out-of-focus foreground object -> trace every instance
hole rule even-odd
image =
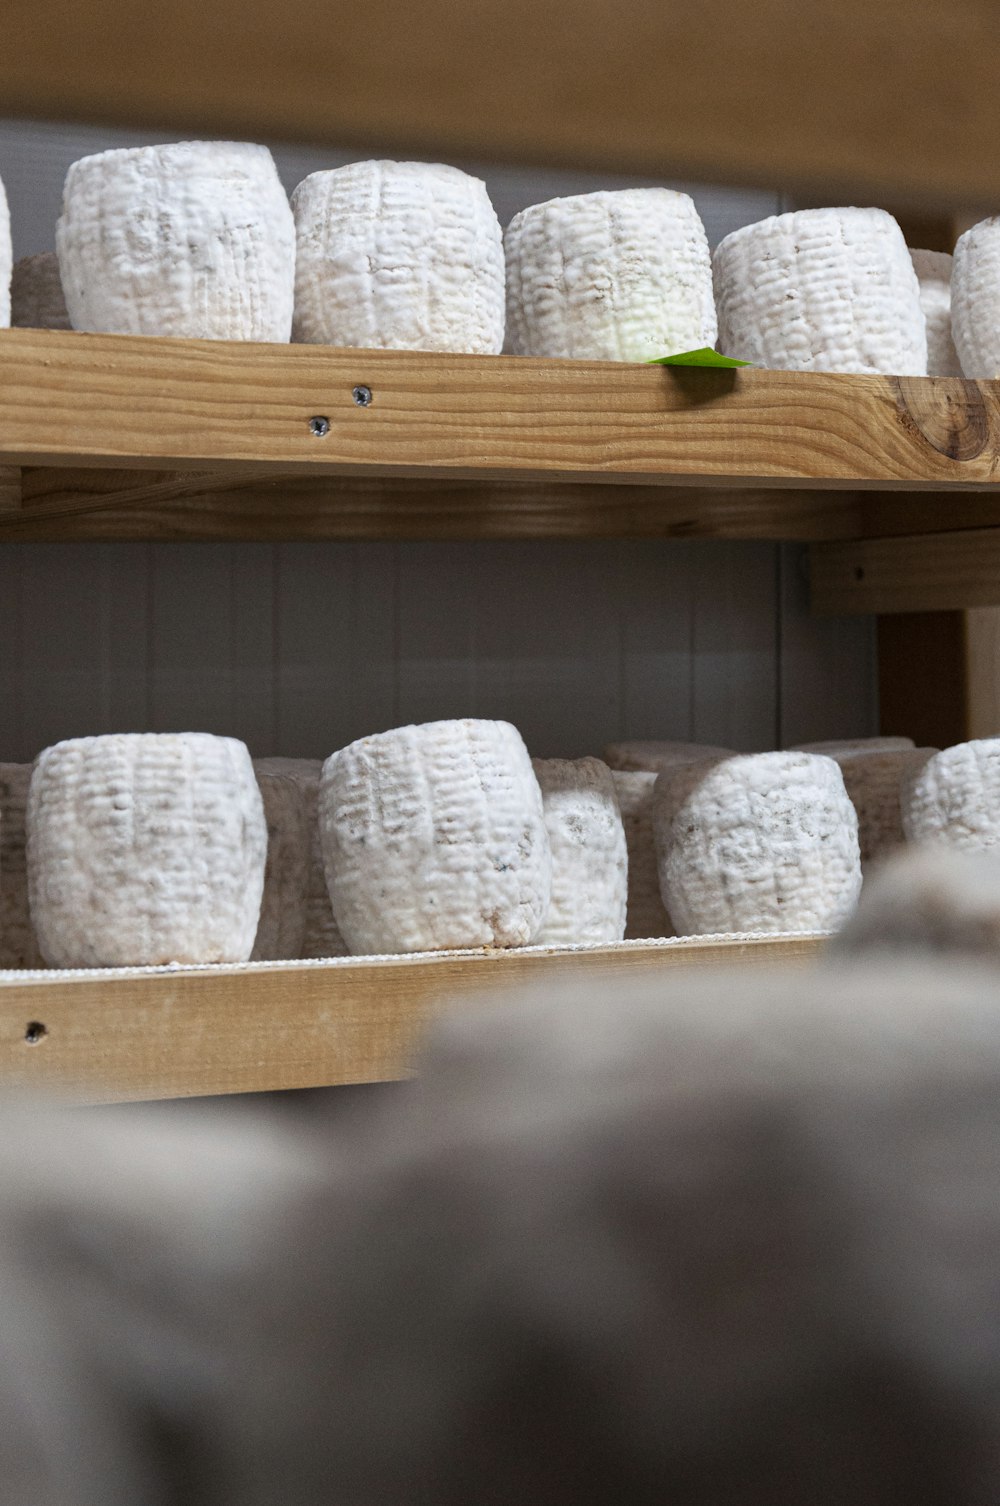
[[[995,125],[996,59],[994,0],[814,0],[805,25],[797,0],[719,0],[708,6],[689,0],[563,0],[541,7],[528,0],[427,0],[417,15],[400,0],[325,0],[296,14],[262,0],[169,0],[155,11],[115,0],[37,0],[11,7],[0,66],[0,95],[8,112],[40,118],[79,118],[213,134],[305,139],[449,158],[476,157],[731,182],[779,183],[789,192],[864,203],[913,200],[944,208],[990,208],[996,197],[996,167],[988,147]]]

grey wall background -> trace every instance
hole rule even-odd
[[[358,736],[407,721],[466,715],[503,716],[518,724],[535,754],[572,756],[619,737],[677,737],[755,749],[829,736],[865,735],[877,729],[873,628],[866,620],[814,621],[808,615],[801,551],[792,546],[655,541],[642,543],[156,544],[0,545],[0,759],[26,760],[57,738],[113,730],[209,730],[244,737],[254,753],[322,756]],[[173,137],[0,121],[0,174],[8,190],[16,256],[52,249],[64,173],[70,162],[90,152]],[[558,195],[651,181],[491,168],[481,170],[503,223],[525,205]],[[695,187],[692,191],[713,244],[731,230],[782,208],[780,195]],[[273,147],[286,188],[315,170],[352,160],[358,154]]]

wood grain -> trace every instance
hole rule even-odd
[[[879,703],[879,725],[882,735],[910,737],[920,746],[947,747],[970,737],[970,709],[966,671],[966,613],[959,611],[896,613],[878,617],[877,628]]]
[[[857,493],[829,490],[617,485],[570,482],[425,481],[420,479],[319,477],[250,471],[216,475],[197,472],[137,472],[53,467],[24,470],[23,506],[0,527],[0,537],[24,541],[99,539],[146,540],[285,541],[335,539],[625,539],[632,538],[813,540],[852,537],[862,532],[863,502]],[[1000,496],[993,501],[1000,522]]]
[[[0,974],[0,1083],[12,1088],[56,1090],[78,1101],[96,1102],[248,1092],[391,1080],[407,1075],[424,1026],[445,1004],[507,987],[566,976],[617,981],[646,972],[669,973],[678,987],[678,969],[719,965],[805,965],[822,944],[814,937],[629,944],[579,952],[540,951],[301,965],[86,975]]]
[[[24,465],[98,464],[234,472],[250,467],[313,474],[408,476],[427,479],[562,480],[763,487],[812,485],[848,489],[986,487],[1000,491],[1000,383],[791,373],[681,371],[637,365],[237,344],[14,330],[0,332],[0,461]],[[362,383],[375,395],[370,407],[357,406],[351,392]],[[309,427],[312,417],[329,419],[329,432],[318,438]]]
[[[17,0],[6,19],[0,85],[6,113],[171,128],[179,132],[294,138],[393,153],[540,163],[769,186],[862,202],[892,198],[962,208],[995,201],[997,173],[987,149],[995,128],[996,18],[993,0],[813,0],[806,17],[797,0],[713,0],[554,0],[540,7],[531,0],[425,0],[416,13],[396,0],[323,0],[291,12],[266,0],[169,0],[155,9],[113,0]]]
[[[918,613],[1000,605],[1000,527],[944,533],[812,545],[810,551],[811,597],[813,610],[820,614],[893,613]]]

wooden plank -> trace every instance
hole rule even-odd
[[[965,667],[966,654],[965,613],[941,611],[890,614],[878,618],[879,728],[884,735],[912,737],[919,746],[946,747],[969,738],[969,706]]]
[[[985,487],[1000,492],[1000,383],[753,371],[716,372],[631,365],[262,345],[12,330],[0,332],[0,459],[10,464],[98,464],[222,470],[256,467],[320,474],[372,474],[437,478],[550,479],[764,487],[814,485],[850,489]],[[351,395],[358,384],[370,388],[374,401],[360,407]],[[321,437],[310,426],[316,417],[329,421]]]
[[[425,1024],[449,1002],[543,979],[570,976],[615,982],[646,972],[671,972],[680,967],[807,964],[822,944],[819,937],[751,939],[736,938],[640,943],[570,952],[541,950],[327,963],[100,973],[0,975],[0,1080],[6,1087],[30,1090],[55,1089],[79,1101],[102,1102],[277,1090],[396,1079],[406,1075]]]
[[[16,467],[5,466],[0,468],[0,514],[10,514],[15,513],[21,508],[21,471]]]
[[[1000,737],[1000,609],[985,607],[964,612],[964,682],[966,706],[965,738]]]
[[[531,481],[514,482],[322,477],[240,471],[221,476],[202,473],[113,471],[105,469],[41,468],[24,470],[24,504],[0,536],[15,541],[114,540],[284,541],[407,539],[587,539],[711,538],[809,541],[857,536],[863,532],[863,508],[874,494],[800,488],[757,489]],[[1000,523],[1000,493],[988,495]]]
[[[995,169],[981,143],[991,140],[995,121],[995,7],[984,0],[814,0],[805,23],[797,0],[718,0],[710,6],[683,0],[555,0],[544,6],[521,0],[487,8],[460,0],[424,0],[417,16],[399,0],[317,0],[307,9],[292,12],[262,0],[170,0],[154,10],[113,0],[35,0],[11,8],[0,66],[0,88],[7,113],[46,118],[74,118],[215,134],[295,138],[402,153],[567,165],[730,182],[780,183],[787,191],[915,200],[938,206],[989,205],[995,198]]]
[[[972,607],[1000,605],[1000,528],[811,545],[810,558],[812,607],[820,615],[831,614],[936,612]]]

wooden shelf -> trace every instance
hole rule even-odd
[[[264,0],[169,0],[155,8],[106,0],[34,0],[9,7],[0,70],[4,112],[43,119],[70,118],[186,132],[302,139],[358,148],[358,155],[410,155],[558,165],[767,186],[843,202],[906,201],[960,209],[996,200],[996,171],[988,144],[995,130],[995,0],[893,0],[814,0],[805,13],[798,0],[717,0],[711,5],[661,3],[657,0],[507,0],[503,6],[471,6],[467,0],[425,0],[417,12],[400,0],[320,0],[293,11]]]
[[[805,964],[819,951],[821,937],[701,938],[568,950],[534,948],[521,951],[189,969],[121,970],[91,973],[0,973],[0,1083],[14,1089],[60,1089],[77,1101],[102,1102],[262,1091],[390,1080],[404,1077],[424,1026],[449,1001],[485,994],[496,987],[530,983],[558,972],[616,981],[640,971],[666,972],[689,966]]]
[[[837,539],[1000,524],[1000,384],[755,371],[712,372],[631,365],[155,339],[15,330],[0,332],[0,534],[5,538],[630,537],[654,536]],[[353,400],[360,384],[373,393],[369,407]],[[329,431],[317,436],[315,418],[327,420]]]

